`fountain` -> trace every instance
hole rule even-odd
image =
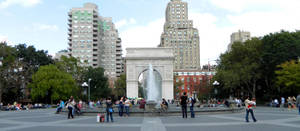
[[[149,64],[147,79],[146,78],[147,82],[146,84],[147,92],[147,97],[146,101],[147,99],[146,109],[149,110],[154,110],[155,108],[159,108],[159,104],[158,104],[161,98],[159,96],[159,92],[156,79],[155,77],[153,68],[151,64]]]

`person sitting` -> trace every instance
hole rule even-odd
[[[144,109],[145,111],[145,106],[146,102],[143,98],[140,102],[140,106],[139,107],[140,109]]]
[[[163,111],[167,111],[168,107],[168,102],[163,98],[162,100],[161,107]]]
[[[60,111],[61,113],[61,111],[64,107],[65,106],[64,101],[60,100],[60,103],[59,103],[56,111],[57,115]]]

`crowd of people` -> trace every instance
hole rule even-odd
[[[52,105],[39,103],[31,104],[32,103],[23,104],[15,101],[13,104],[8,103],[7,105],[4,105],[1,101],[0,106],[0,110],[8,111],[12,111],[16,110],[14,111],[24,110],[35,109],[50,108],[51,106]]]
[[[98,102],[91,101],[87,104],[89,108],[104,108],[106,113],[106,121],[109,122],[109,118],[111,122],[115,121],[113,119],[114,105],[117,106],[118,112],[119,117],[129,117],[132,106],[136,105],[141,109],[145,110],[146,103],[145,99],[129,99],[124,96],[118,100],[114,103],[111,98],[103,99],[96,101]],[[243,102],[240,98],[235,98],[227,100],[223,100],[211,99],[204,101],[197,101],[199,105],[204,103],[210,107],[214,107],[221,104],[225,105],[229,107],[232,105],[239,107],[245,106],[246,112],[245,121],[249,122],[248,117],[250,113],[254,122],[257,121],[254,114],[254,107],[256,107],[256,99],[247,97]],[[160,108],[162,112],[167,112],[170,104],[176,104],[175,102],[178,102],[177,105],[181,105],[182,115],[183,118],[187,118],[187,114],[188,106],[191,114],[190,117],[193,118],[195,117],[194,108],[197,102],[196,98],[188,97],[186,91],[182,95],[179,100],[168,100],[162,99],[160,104]],[[65,102],[62,100],[57,104],[56,113],[61,112],[65,107],[68,111],[68,119],[73,119],[75,114],[80,115],[85,103],[81,100],[76,102],[72,95],[69,100]],[[287,97],[287,99],[281,96],[280,100],[276,99],[272,100],[271,105],[275,105],[275,107],[280,107],[297,108],[298,106],[300,116],[300,94],[296,97]],[[13,104],[7,104],[7,106],[3,106],[3,103],[0,103],[0,108],[7,110],[25,110],[39,108],[45,108],[50,107],[49,105],[39,104],[37,103],[33,105],[31,104],[24,105],[15,101]]]
[[[298,105],[296,104],[296,100],[297,100],[295,96],[290,96],[286,97],[282,97],[279,99],[276,98],[272,99],[271,100],[269,104],[269,106],[274,107],[279,107],[283,108],[284,107],[288,107],[288,109],[296,109]]]

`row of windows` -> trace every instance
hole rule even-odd
[[[90,44],[73,44],[72,47],[73,49],[78,48],[86,48],[84,47],[88,48],[92,48],[92,45]]]
[[[76,44],[77,43],[84,43],[82,44],[87,43],[92,43],[92,40],[83,40],[73,39],[72,42]]]
[[[183,76],[188,76],[201,75],[215,75],[215,72],[174,72],[174,75]]]
[[[91,50],[72,50],[72,54],[75,53],[81,53],[79,54],[84,53],[91,53],[93,51]]]

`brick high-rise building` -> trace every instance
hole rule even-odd
[[[181,70],[198,70],[201,68],[200,65],[200,46],[198,29],[194,28],[193,25],[193,21],[188,19],[188,9],[187,2],[183,2],[180,0],[171,0],[168,4],[166,10],[166,21],[164,25],[164,31],[161,36],[161,42],[159,46],[160,47],[172,47],[173,49],[174,54],[175,58],[174,63],[174,69],[176,70],[180,69]]]

